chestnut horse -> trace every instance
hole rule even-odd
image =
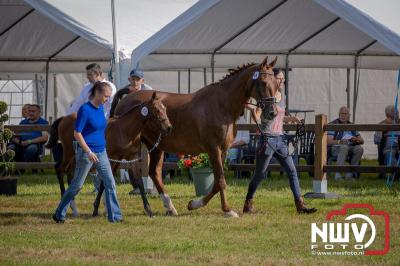
[[[108,156],[111,162],[112,170],[114,174],[118,168],[122,159],[129,161],[137,159],[138,152],[140,147],[140,136],[142,128],[146,125],[149,130],[156,134],[166,134],[171,131],[172,127],[167,116],[165,107],[157,97],[156,92],[153,92],[151,99],[145,102],[132,102],[125,112],[109,119],[107,125],[105,133],[106,139],[106,148]],[[59,138],[63,147],[63,158],[61,163],[56,164],[56,170],[62,196],[65,190],[63,179],[65,173],[68,173],[68,182],[69,184],[73,176],[75,157],[73,146],[73,134],[76,117],[76,113],[61,118],[55,121],[52,126],[50,139],[47,148],[53,148]],[[141,194],[146,214],[151,217],[153,216],[150,206],[145,195],[142,178],[138,178],[138,184]],[[134,164],[129,170],[130,176],[134,176],[138,177],[138,167]],[[92,216],[97,216],[98,204]],[[71,205],[72,209],[76,213],[75,205]]]
[[[204,152],[208,153],[213,169],[215,181],[212,191],[203,198],[190,201],[188,205],[189,211],[205,206],[217,192],[220,192],[222,210],[227,217],[239,217],[227,204],[226,183],[224,175],[223,164],[227,151],[235,137],[236,133],[235,123],[244,109],[246,102],[252,97],[256,99],[259,106],[266,108],[272,119],[276,114],[275,96],[279,87],[272,70],[276,62],[277,58],[268,65],[266,57],[261,64],[249,64],[233,70],[219,82],[211,84],[192,94],[185,95],[159,92],[158,95],[166,106],[168,116],[173,126],[172,132],[163,138],[157,148],[150,155],[149,174],[157,188],[168,214],[177,215],[177,212],[163,185],[161,174],[164,151],[173,153],[196,154]],[[124,98],[117,107],[115,113],[123,113],[132,102],[147,101],[151,96],[151,91],[140,91]],[[157,140],[157,135],[145,126],[142,132],[142,141],[149,147]]]

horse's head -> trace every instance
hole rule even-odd
[[[157,96],[156,92],[154,92],[151,99],[147,102],[145,104],[140,111],[143,116],[149,116],[148,124],[149,122],[150,127],[154,129],[154,130],[161,131],[164,135],[169,134],[172,130],[172,126],[167,115],[166,108],[160,99],[157,98]]]
[[[277,101],[277,97],[279,93],[279,85],[274,75],[273,68],[276,65],[277,57],[271,62],[269,64],[267,63],[268,55],[259,66],[258,65],[251,78],[251,88],[252,86],[251,95],[252,97],[257,100],[257,105],[267,114],[267,118],[271,120],[277,115],[276,106]]]

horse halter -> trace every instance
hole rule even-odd
[[[253,86],[256,86],[256,91],[258,95],[258,99],[256,99],[257,103],[257,107],[261,109],[264,112],[265,109],[269,108],[270,110],[267,114],[267,118],[268,120],[272,120],[274,119],[276,115],[275,111],[270,108],[273,108],[273,105],[277,103],[277,101],[276,97],[263,97],[260,86],[260,78],[261,74],[270,75],[270,76],[274,76],[275,75],[264,71],[255,71],[252,78],[253,82]]]
[[[126,111],[122,114],[118,116],[114,114],[114,118],[118,119],[126,115],[132,111],[137,108],[140,108],[140,115],[144,118],[144,122],[143,126],[151,118],[156,118],[160,124],[168,120],[168,117],[166,116],[159,119],[155,116],[154,112],[150,112],[149,109],[151,109],[147,106],[147,102],[145,102],[133,106],[131,107]],[[160,143],[162,138],[163,132],[164,131],[160,130],[157,140],[153,146],[149,149],[149,153],[150,153],[158,147]],[[119,160],[110,159],[110,161],[114,162],[123,163],[132,163],[142,158],[138,158],[138,159],[131,160],[126,162]]]

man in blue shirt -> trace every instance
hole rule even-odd
[[[43,148],[43,144],[48,140],[48,136],[47,132],[35,131],[28,132],[22,132],[16,137],[12,139],[12,143],[9,148],[16,150],[16,161],[29,162],[34,162],[38,161],[38,158],[41,153]],[[21,121],[19,125],[49,125],[48,121],[40,117],[41,113],[41,109],[39,105],[35,104],[29,105],[28,114],[28,118]]]

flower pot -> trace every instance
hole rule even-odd
[[[0,195],[8,195],[6,196],[16,195],[17,193],[17,185],[18,177],[16,176],[9,176],[5,177],[0,177]]]
[[[214,177],[212,169],[208,168],[191,168],[192,172],[195,189],[196,195],[198,197],[207,195],[212,189],[214,184]]]

